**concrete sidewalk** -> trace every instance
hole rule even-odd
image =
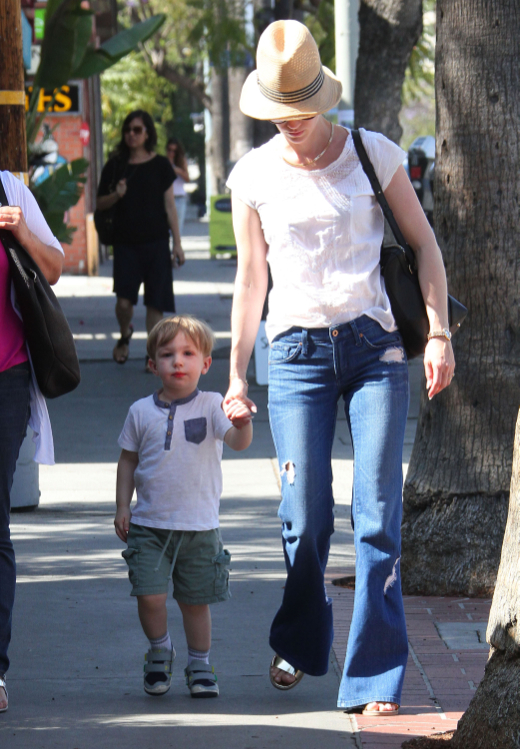
[[[397,747],[404,738],[439,730],[439,705],[453,723],[465,703],[465,693],[456,701],[460,683],[455,681],[436,693],[434,679],[419,644],[428,638],[434,653],[456,662],[449,648],[449,628],[439,635],[438,621],[456,622],[450,611],[436,608],[438,602],[407,603],[413,651],[405,685],[405,713],[390,722],[357,720],[335,709],[353,592],[329,584],[334,601],[336,636],[328,676],[318,679],[306,677],[297,689],[284,693],[272,689],[267,676],[271,653],[267,641],[270,622],[281,600],[284,578],[277,513],[279,497],[278,472],[267,420],[267,388],[251,385],[250,393],[259,408],[252,447],[240,455],[225,449],[221,522],[224,541],[232,554],[232,600],[212,608],[214,628],[211,660],[218,673],[221,695],[217,700],[191,700],[182,676],[186,658],[184,637],[175,603],[170,601],[170,630],[177,653],[172,689],[164,697],[153,699],[142,690],[142,663],[147,644],[138,621],[135,601],[130,598],[126,565],[120,555],[122,547],[113,530],[116,464],[119,453],[117,439],[130,403],[154,390],[158,381],[144,373],[145,346],[144,307],[136,307],[130,359],[124,367],[114,364],[111,353],[117,335],[109,264],[98,278],[63,277],[56,288],[75,335],[82,365],[82,383],[74,393],[49,403],[56,446],[56,466],[40,468],[41,503],[37,512],[12,514],[12,530],[18,561],[18,582],[9,678],[10,711],[0,716],[0,742],[4,749],[86,749],[111,747],[150,749],[157,746],[262,749],[282,742],[288,749],[327,746],[331,749],[360,746]],[[175,273],[176,309],[205,318],[216,331],[218,344],[213,364],[200,387],[225,392],[228,372],[229,320],[235,265],[232,260],[209,260],[206,224],[194,220],[186,224],[186,265]],[[336,522],[329,567],[329,582],[354,570],[353,539],[349,523],[352,452],[345,419],[340,415],[334,448]],[[409,458],[416,423],[421,364],[411,364],[412,404],[407,428],[405,461]],[[477,649],[475,659],[470,653],[471,684],[477,684],[487,652]],[[453,604],[460,618],[469,621],[459,602]],[[459,631],[458,646],[469,635]],[[485,606],[478,610],[478,618],[485,619]]]

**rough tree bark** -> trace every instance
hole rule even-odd
[[[398,144],[403,133],[398,118],[401,107],[401,91],[410,55],[422,32],[422,0],[361,0],[359,12],[360,31],[354,95],[355,126],[383,133]]]
[[[206,141],[206,158],[211,166],[211,181],[209,186],[211,195],[222,194],[225,190],[225,184],[227,176],[229,156],[229,98],[228,75],[227,69],[220,71],[213,67],[211,69],[212,127],[211,138]]]
[[[403,588],[406,593],[476,595],[493,593],[507,512],[515,419],[520,403],[520,315],[519,296],[520,176],[520,72],[518,64],[518,40],[520,36],[520,16],[516,0],[437,0],[436,95],[437,99],[435,201],[435,226],[445,262],[451,292],[469,307],[468,319],[454,339],[456,374],[451,387],[429,402],[423,392],[417,432],[404,491],[402,566]]]
[[[520,747],[520,652],[520,562],[519,547],[520,525],[520,411],[516,426],[513,464],[508,515],[497,579],[487,631],[487,640],[491,645],[490,658],[486,666],[485,674],[468,708],[460,720],[456,731],[449,742],[441,741],[442,736],[419,739],[402,744],[410,749],[428,749],[437,745],[451,749],[512,749]]]

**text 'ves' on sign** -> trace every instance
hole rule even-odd
[[[40,113],[47,111],[57,115],[62,114],[79,114],[81,110],[80,84],[69,83],[53,91],[46,89],[40,89],[37,107],[37,111]],[[30,98],[34,87],[31,85],[26,88],[26,111],[28,110]]]

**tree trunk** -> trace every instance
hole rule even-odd
[[[519,294],[520,178],[519,130],[520,112],[518,50],[520,16],[514,0],[437,0],[436,94],[437,98],[435,200],[435,222],[437,237],[445,258],[450,291],[469,307],[469,317],[453,340],[457,367],[452,386],[428,403],[424,388],[417,431],[404,491],[402,565],[403,589],[407,592],[434,595],[489,595],[494,588],[507,512],[515,419],[520,403],[520,317]]]
[[[27,154],[25,120],[25,103],[21,16],[20,0],[1,0],[0,5],[0,168],[18,173],[27,173]]]
[[[228,78],[228,70],[218,71],[212,66],[211,71],[211,96],[212,100],[211,123],[211,137],[207,143],[207,150],[206,157],[211,167],[211,182],[209,186],[211,196],[224,193],[228,171],[229,149],[229,117]]]
[[[250,151],[253,146],[253,120],[245,115],[240,111],[239,104],[242,86],[250,71],[245,67],[229,68],[228,80],[229,84],[230,137],[230,154],[229,156],[231,164],[235,163],[244,155]]]
[[[401,91],[410,55],[422,32],[422,0],[361,0],[359,12],[360,31],[354,95],[354,106],[355,126],[383,133],[398,144],[403,133],[398,118],[401,107]]]

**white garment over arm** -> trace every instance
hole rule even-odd
[[[18,179],[8,171],[2,171],[0,176],[10,206],[17,206],[21,208],[28,228],[45,244],[56,248],[64,255],[63,249],[49,227],[34,197],[28,188]],[[54,465],[54,447],[51,426],[45,399],[38,386],[31,363],[30,402],[31,412],[28,426],[33,430],[33,439],[36,448],[34,460],[39,463]],[[13,284],[11,290],[11,302],[15,311],[19,314],[16,305],[16,298]],[[30,361],[30,352],[27,346],[29,357]]]

